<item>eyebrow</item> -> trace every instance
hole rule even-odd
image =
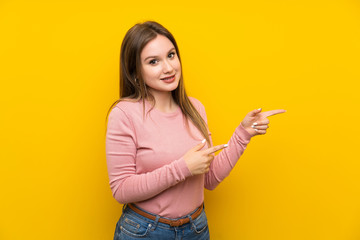
[[[149,56],[145,58],[144,61],[145,61],[149,58],[155,58],[159,56]],[[174,50],[175,50],[175,47],[171,48],[168,52],[169,53]]]

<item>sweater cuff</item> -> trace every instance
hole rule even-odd
[[[242,139],[248,143],[252,137],[250,134],[251,133],[248,133],[242,125],[240,122],[240,125],[236,128],[235,133]]]
[[[176,162],[178,162],[178,166],[181,173],[184,177],[185,178],[192,176],[192,175],[189,169],[188,168],[186,163],[183,157],[182,157]]]

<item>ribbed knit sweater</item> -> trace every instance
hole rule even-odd
[[[179,106],[175,112],[166,113],[154,108],[146,115],[151,106],[147,100],[145,106],[145,118],[143,118],[143,106],[142,101],[135,102],[121,101],[109,113],[106,136],[106,158],[111,190],[115,199],[121,203],[134,203],[145,210],[164,217],[177,218],[185,215],[200,206],[204,199],[204,187],[210,190],[214,189],[230,172],[244,151],[251,138],[250,134],[245,130],[241,124],[236,128],[228,143],[228,147],[223,149],[215,157],[210,166],[210,170],[205,174],[192,176],[183,157],[189,150],[201,142],[204,138],[196,127],[189,121],[190,134],[185,125],[184,117]],[[205,108],[201,102],[193,97],[189,98],[207,124]],[[211,131],[208,132],[212,147]],[[207,148],[206,144],[203,149]]]

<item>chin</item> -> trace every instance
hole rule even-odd
[[[180,81],[178,80],[176,84],[176,86],[174,86],[172,90],[170,91],[175,91],[179,86]],[[175,85],[175,81],[174,84]]]

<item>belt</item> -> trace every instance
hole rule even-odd
[[[160,217],[158,221],[162,223],[168,224],[171,226],[180,226],[189,222],[190,222],[190,218],[189,217],[176,220],[172,220],[165,218]],[[143,211],[135,206],[134,204],[130,203],[126,205],[130,206],[128,207],[131,209],[135,212],[143,216],[152,220],[156,220],[156,216],[155,216]],[[190,215],[192,219],[194,219],[198,217],[201,213],[203,209],[203,204],[191,215]]]

